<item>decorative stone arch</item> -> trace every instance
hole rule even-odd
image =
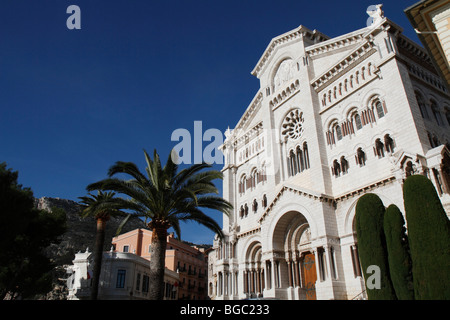
[[[254,245],[258,243],[262,246],[262,240],[260,235],[258,234],[254,234],[246,239],[244,243],[242,244],[242,248],[240,252],[240,256],[238,260],[238,261],[247,262],[247,260],[249,253],[252,249]],[[238,240],[241,241],[243,240]]]
[[[299,215],[293,219],[290,223],[287,228],[287,232],[286,237],[284,243],[284,248],[285,252],[297,252],[299,248],[297,247],[301,245],[300,241],[302,237],[310,239],[309,224],[306,220],[303,215]],[[304,237],[305,232],[309,234],[309,236]]]
[[[261,263],[262,253],[262,245],[260,241],[253,241],[249,246],[246,251],[246,257],[245,262],[248,263]]]
[[[415,85],[413,85],[413,90],[415,94],[418,93],[424,100],[424,102],[429,100],[428,95],[423,89]]]
[[[337,113],[335,113],[331,115],[327,117],[327,118],[324,122],[324,128],[328,131],[335,122],[337,123],[341,122],[341,115]]]
[[[276,77],[281,65],[287,61],[292,61],[290,62],[294,63],[294,59],[292,55],[288,53],[286,53],[280,57],[279,58],[277,62],[277,63],[274,64],[272,69],[270,73],[270,85],[273,91],[275,92],[276,89],[275,78]]]
[[[243,292],[248,296],[252,297],[261,296],[265,286],[264,279],[265,275],[264,270],[264,265],[262,257],[263,254],[261,241],[260,236],[255,235],[249,238],[244,245],[244,249],[242,250],[241,257],[240,261],[242,261],[241,267],[242,271],[243,288]]]
[[[309,226],[311,234],[311,238],[313,239],[318,237],[318,232],[316,224],[312,216],[306,207],[297,203],[289,203],[284,205],[277,209],[275,214],[272,213],[269,217],[270,220],[263,223],[268,223],[268,227],[267,234],[271,235],[271,237],[266,239],[265,246],[268,251],[274,250],[273,241],[273,237],[277,226],[280,227],[279,222],[288,223],[288,217],[294,217],[294,219],[296,215],[302,215],[305,219]],[[283,245],[282,247],[277,249],[283,250]]]
[[[344,115],[344,119],[350,119],[355,112],[359,112],[360,107],[359,107],[358,103],[352,103],[348,105],[347,105],[344,110],[343,115]]]
[[[367,92],[364,96],[362,100],[362,106],[363,108],[367,108],[371,107],[372,103],[375,99],[379,99],[384,102],[385,100],[385,96],[386,96],[385,92],[378,88],[376,88]]]

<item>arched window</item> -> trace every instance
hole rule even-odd
[[[256,199],[255,198],[252,205],[252,209],[255,214],[257,212],[258,204]]]
[[[429,119],[429,118],[426,105],[425,104],[423,98],[421,94],[417,92],[415,92],[416,99],[418,103],[419,107],[422,117],[423,118]]]
[[[308,145],[307,147],[307,142],[304,142],[303,145],[303,151],[305,166],[305,170],[310,168],[309,156]]]
[[[405,169],[405,173],[406,177],[407,177],[413,174],[414,170],[413,165],[411,161],[408,161],[406,164]]]
[[[305,168],[303,156],[303,152],[300,147],[301,146],[297,146],[296,153],[296,158],[299,170],[299,172],[301,172],[306,169]]]
[[[391,135],[387,134],[384,137],[384,144],[387,152],[392,153],[394,153],[394,147],[395,149],[394,140],[389,136]]]
[[[382,102],[380,100],[376,100],[375,104],[375,108],[379,119],[380,118],[381,118],[385,116],[385,110],[384,110]]]
[[[360,116],[358,113],[355,113],[354,117],[357,130],[360,130],[362,128],[362,124]]]
[[[290,175],[293,176],[297,174],[298,172],[298,168],[296,160],[296,156],[293,150],[291,150],[289,155],[289,159]]]
[[[333,176],[334,174],[337,178],[339,176],[341,172],[341,168],[339,162],[336,160],[334,160],[333,163]]]
[[[243,218],[245,213],[244,209],[245,208],[241,205],[239,213],[240,213],[240,218]]]
[[[338,125],[336,125],[335,127],[336,137],[337,135],[337,140],[341,140],[342,138],[342,131],[340,126]]]
[[[356,163],[361,166],[364,166],[366,161],[366,159],[365,152],[361,149],[363,148],[359,148],[357,149],[356,158]]]
[[[245,174],[244,173],[241,177],[239,184],[239,193],[245,193],[246,187],[247,179]]]
[[[262,205],[265,209],[267,206],[267,197],[265,193],[263,196],[262,203]]]
[[[376,139],[375,144],[375,154],[380,158],[384,157],[384,147],[385,147],[383,143],[382,143],[380,139]]]
[[[430,103],[432,111],[438,125],[442,126],[444,124],[443,121],[442,117],[436,102],[433,99]]]
[[[256,186],[257,181],[258,177],[258,172],[256,168],[254,168],[251,173],[250,180],[250,188],[255,188]]]
[[[344,174],[348,172],[349,165],[347,160],[346,160],[344,156],[343,155],[340,159],[340,163],[342,172]]]
[[[248,214],[248,207],[246,203],[244,206],[244,215],[247,216]]]

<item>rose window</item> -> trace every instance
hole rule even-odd
[[[290,138],[294,140],[299,138],[303,133],[304,129],[303,124],[304,120],[303,117],[303,113],[298,109],[290,111],[284,120],[282,126],[282,135]]]

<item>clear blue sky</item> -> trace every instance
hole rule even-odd
[[[249,74],[272,38],[302,25],[333,37],[365,27],[367,18],[365,11],[375,1],[346,1],[186,0],[182,1],[116,0],[2,0],[0,6],[0,161],[5,161],[9,167],[19,171],[19,182],[33,190],[36,197],[48,196],[74,200],[86,194],[85,185],[105,178],[109,167],[118,160],[135,162],[143,170],[145,165],[143,148],[151,152],[156,148],[164,160],[177,142],[171,142],[171,133],[179,127],[193,132],[195,120],[203,121],[203,131],[213,127],[223,131],[228,127],[233,128],[259,88],[259,81]],[[417,1],[383,1],[386,16],[404,28],[404,34],[419,42],[403,10]],[[182,238],[191,242],[212,243],[212,233],[194,224],[182,225]],[[73,3],[81,8],[81,30],[68,30],[66,8]],[[222,214],[212,213],[213,217],[222,222]]]

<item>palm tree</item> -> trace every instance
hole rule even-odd
[[[131,198],[129,202],[135,206],[133,214],[143,217],[152,231],[150,270],[150,283],[149,298],[153,300],[163,300],[163,287],[167,238],[167,231],[171,226],[180,239],[180,222],[194,221],[217,233],[219,237],[223,237],[221,228],[216,221],[204,213],[202,209],[211,209],[220,211],[226,214],[232,209],[232,205],[222,198],[215,195],[219,192],[212,181],[216,179],[222,179],[222,172],[214,170],[203,170],[211,168],[211,165],[205,163],[192,165],[178,172],[178,165],[173,162],[170,155],[166,163],[162,168],[159,156],[155,149],[153,160],[144,149],[145,160],[147,164],[145,176],[134,163],[118,161],[109,169],[108,178],[88,186],[87,190],[111,190],[126,195]],[[131,177],[130,181],[113,177],[117,174],[125,174]]]
[[[121,227],[128,219],[129,215],[119,209],[129,208],[130,204],[125,200],[120,198],[116,198],[114,192],[103,192],[99,190],[97,195],[90,194],[87,196],[79,197],[82,208],[81,215],[82,217],[93,216],[97,222],[96,238],[94,250],[94,265],[91,295],[91,300],[97,300],[99,279],[100,275],[104,243],[105,239],[105,231],[106,223],[110,218],[112,216],[125,216],[125,217],[117,232],[120,232]]]

